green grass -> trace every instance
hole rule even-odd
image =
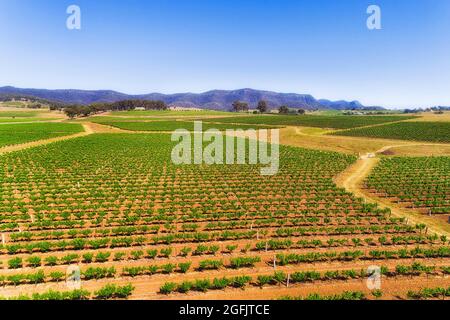
[[[230,113],[228,112],[210,110],[192,111],[191,110],[187,111],[171,111],[169,110],[165,111],[150,110],[146,111],[119,111],[111,112],[111,116],[135,117],[146,117],[150,116],[167,117],[188,116],[192,117],[193,116],[211,116],[230,115]]]
[[[450,123],[442,122],[401,122],[403,123],[388,124],[374,127],[354,129],[346,131],[337,132],[333,133],[334,135],[347,136],[367,137],[374,138],[398,139],[401,140],[425,141],[434,142],[450,142]]]
[[[152,122],[101,122],[104,124],[126,130],[135,131],[173,131],[179,129],[185,129],[189,131],[194,131],[194,122],[180,121],[156,121]],[[217,129],[222,131],[228,129],[266,129],[271,128],[270,126],[250,125],[221,124],[209,123],[203,122],[203,131],[210,129]]]
[[[343,116],[325,116],[303,115],[258,115],[256,116],[223,118],[213,119],[206,119],[203,121],[209,121],[225,123],[259,124],[268,125],[302,126],[339,129],[353,128],[385,123],[406,120],[414,117],[400,116]]]
[[[57,120],[57,118],[1,118],[0,116],[0,124],[9,123],[31,122],[46,122],[54,120]]]
[[[0,125],[0,147],[3,147],[11,145],[20,144],[45,139],[68,135],[69,135],[84,131],[81,125],[77,124],[49,123],[34,123],[32,124],[10,124]]]
[[[15,117],[22,118],[30,118],[38,116],[39,112],[37,111],[0,111],[0,118],[11,118]]]
[[[159,118],[145,117],[146,118],[140,117],[127,117],[105,116],[92,116],[94,117],[82,118],[78,119],[77,121],[85,122],[85,121],[97,123],[102,124],[107,124],[113,122],[135,122],[142,121],[140,122],[151,121],[163,121],[167,119],[163,118]]]

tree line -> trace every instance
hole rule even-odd
[[[230,111],[237,112],[248,112],[249,110],[249,104],[245,102],[238,101],[234,101],[232,104],[232,110]],[[305,114],[305,110],[301,109],[297,109],[297,111],[293,112],[291,110],[288,106],[283,105],[278,108],[279,113],[282,114],[296,113],[301,114]],[[257,110],[261,113],[266,113],[269,111],[269,107],[267,101],[263,100],[260,100],[257,105]]]
[[[93,103],[89,105],[67,105],[62,108],[66,114],[70,118],[74,118],[78,116],[86,117],[93,114],[109,111],[125,111],[138,109],[151,110],[167,110],[167,106],[165,102],[158,100],[124,100],[122,101],[107,103],[105,102]]]

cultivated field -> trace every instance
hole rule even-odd
[[[450,122],[400,122],[402,123],[389,124],[364,128],[360,128],[343,131],[334,132],[333,135],[379,138],[420,141],[441,142],[450,143]]]
[[[11,145],[20,144],[28,142],[74,134],[83,131],[82,126],[77,124],[57,123],[35,123],[33,124],[0,124],[0,148]]]
[[[450,157],[423,157],[419,158],[415,157],[401,158],[396,157],[394,158],[382,159],[381,163],[375,168],[367,180],[366,185],[369,190],[383,197],[390,197],[391,201],[401,203],[407,207],[419,210],[425,214],[436,215],[442,215],[443,220],[447,220],[450,216]]]
[[[157,121],[142,121],[136,122],[130,121],[126,122],[110,121],[103,121],[98,123],[110,126],[125,130],[134,131],[173,131],[179,129],[185,129],[189,131],[195,131],[194,122],[190,121],[163,121],[159,120]],[[203,132],[210,129],[215,129],[219,130],[224,131],[228,129],[234,130],[241,129],[246,130],[255,128],[260,129],[264,129],[275,128],[272,126],[235,124],[210,123],[204,122],[202,125]]]
[[[389,140],[328,135],[330,131],[317,128],[350,128],[364,126],[375,128],[380,124],[410,119],[403,116],[248,116],[211,119],[212,113],[204,112],[204,128],[230,129],[253,127],[290,126],[281,130],[281,142],[306,147],[280,146],[280,172],[274,176],[260,176],[259,165],[173,165],[170,156],[174,145],[166,131],[182,128],[192,130],[191,114],[180,112],[127,112],[82,119],[84,125],[66,123],[0,124],[1,139],[17,145],[17,151],[0,155],[0,229],[2,241],[0,248],[0,296],[7,298],[60,299],[105,299],[118,298],[141,299],[378,299],[440,299],[448,295],[450,267],[450,239],[444,232],[434,233],[435,224],[445,227],[449,206],[449,157],[382,158],[362,157],[358,160],[358,154],[369,152],[387,154],[392,147],[399,145],[412,146],[412,141],[396,141],[395,145]],[[21,138],[25,134],[44,141],[57,135],[72,135],[85,130],[84,136],[22,150],[19,145],[28,141]],[[65,283],[67,267],[75,265],[81,269],[82,290],[70,291]],[[382,291],[371,290],[366,285],[370,266],[379,266],[381,273]],[[338,177],[348,169],[364,183],[360,185]],[[380,205],[365,197],[365,193],[388,198]],[[426,218],[430,212],[438,221],[428,227]]]
[[[266,115],[259,115],[261,116],[239,117],[232,117],[211,119],[206,121],[225,123],[230,123],[251,124],[255,125],[259,124],[268,125],[295,126],[317,127],[322,128],[343,129],[361,127],[392,122],[402,121],[415,118],[408,116],[346,116],[342,115],[330,116],[316,116],[312,115],[292,116],[276,115],[272,116]]]

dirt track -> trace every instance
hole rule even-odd
[[[382,208],[389,208],[394,216],[407,218],[408,222],[413,225],[422,223],[426,224],[429,230],[439,235],[443,235],[450,236],[450,226],[434,218],[424,215],[417,211],[400,207],[396,204],[372,194],[363,188],[364,181],[369,175],[373,168],[377,165],[380,160],[379,158],[367,155],[362,157],[354,164],[335,178],[335,183],[339,186],[354,194],[358,197],[363,198],[368,202],[377,203]],[[381,150],[386,150],[394,146],[387,146]]]

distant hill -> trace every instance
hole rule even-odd
[[[283,104],[291,108],[305,109],[307,110],[316,109],[326,109],[345,110],[354,109],[358,110],[367,109],[379,110],[384,108],[378,107],[366,107],[357,101],[339,101],[317,100],[312,96],[307,94],[281,93],[249,89],[229,90],[215,90],[197,94],[191,93],[165,94],[155,93],[140,95],[131,95],[109,90],[76,90],[68,89],[58,90],[36,89],[24,89],[7,86],[8,87],[0,87],[0,95],[5,95],[30,96],[42,99],[71,104],[90,104],[96,102],[114,102],[129,99],[160,100],[171,106],[186,107],[219,110],[229,110],[233,102],[237,100],[249,103],[250,108],[256,108],[258,101],[262,100],[266,100],[270,108],[277,108]]]

